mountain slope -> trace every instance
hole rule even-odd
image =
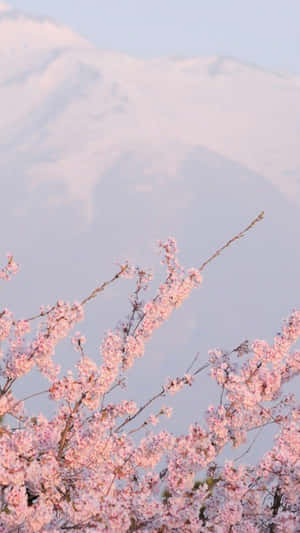
[[[201,145],[262,175],[295,201],[300,202],[300,186],[299,181],[300,159],[298,144],[300,113],[300,77],[285,76],[243,64],[230,58],[194,58],[183,60],[167,59],[144,61],[113,53],[99,51],[69,29],[50,20],[29,17],[12,10],[0,14],[0,44],[2,52],[0,70],[1,111],[0,120],[1,164],[5,167],[17,154],[21,172],[25,175],[28,185],[38,185],[44,180],[63,183],[66,193],[60,201],[84,201],[85,213],[93,214],[92,198],[94,187],[101,177],[122,155],[134,150],[147,160],[147,172],[175,176],[186,155],[193,146]]]

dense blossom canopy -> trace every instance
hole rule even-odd
[[[145,347],[155,330],[160,327],[202,281],[201,268],[184,270],[178,262],[175,240],[159,244],[167,274],[154,299],[144,301],[144,294],[151,280],[149,272],[123,265],[113,279],[96,289],[82,302],[70,303],[59,301],[53,306],[42,308],[37,316],[18,321],[7,308],[0,312],[1,367],[0,416],[10,415],[17,423],[8,425],[5,418],[0,427],[0,532],[15,533],[79,531],[84,532],[208,532],[223,533],[295,532],[299,526],[299,453],[300,449],[299,412],[292,394],[283,394],[282,387],[300,372],[300,352],[291,348],[300,335],[300,311],[293,311],[270,346],[266,341],[244,342],[230,353],[216,350],[210,352],[207,363],[180,377],[167,378],[165,383],[149,401],[140,406],[131,401],[110,404],[110,394],[115,387],[124,386],[124,377],[136,359],[144,355]],[[85,337],[79,332],[71,333],[78,322],[84,320],[84,306],[110,283],[126,275],[136,278],[136,287],[130,299],[131,313],[113,330],[107,332],[101,344],[99,363],[85,354]],[[148,416],[143,416],[147,408],[159,398],[168,396],[193,383],[199,373],[206,368],[221,389],[221,399],[207,409],[204,425],[192,424],[187,434],[176,436],[164,430],[150,431],[162,418],[172,416],[171,408],[165,405]],[[26,414],[25,402],[16,398],[13,392],[14,383],[36,367],[49,381],[48,397],[57,402],[56,415],[49,419],[42,414],[34,418]],[[221,451],[229,442],[236,448],[251,439],[252,432],[269,424],[277,426],[277,434],[272,448],[253,466],[233,461],[218,462]],[[70,334],[79,358],[76,368],[63,376],[53,361],[56,344]],[[18,268],[10,253],[7,264],[0,273],[2,280],[9,280]],[[37,320],[37,329],[30,328]]]

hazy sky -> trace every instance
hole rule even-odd
[[[126,0],[9,0],[12,6],[34,14],[48,15],[72,27],[100,47],[145,57],[168,55],[230,55],[272,69],[283,69],[300,74],[300,0]]]

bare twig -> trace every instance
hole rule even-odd
[[[239,461],[242,458],[247,454],[248,454],[251,449],[256,441],[259,435],[260,435],[264,428],[264,424],[263,426],[261,426],[255,436],[251,442],[249,446],[244,452],[234,459],[234,463],[235,461]]]
[[[32,398],[49,392],[49,389],[44,390],[39,392],[34,393],[19,400],[16,404],[17,405],[22,402]]]
[[[191,363],[187,369],[185,373],[187,374],[192,368],[198,359],[200,354],[199,351],[195,356]]]
[[[199,268],[200,272],[204,270],[206,266],[218,256],[222,253],[222,251],[228,247],[234,242],[238,240],[244,236],[253,226],[264,218],[264,211],[262,211],[247,227],[228,241],[221,247],[211,256],[204,262],[202,264]]]
[[[128,264],[126,264],[109,280],[104,282],[97,288],[93,290],[90,294],[90,295],[83,299],[80,303],[82,306],[84,305],[94,298],[101,292],[103,292],[106,287],[111,284],[119,278],[128,268]]]
[[[103,292],[106,287],[111,284],[119,278],[128,268],[128,264],[125,264],[111,279],[104,282],[98,287],[95,289],[86,297],[79,304],[83,306],[87,303],[93,299],[101,292]],[[44,316],[48,315],[56,308],[56,304],[46,311],[42,311],[41,313],[34,315],[24,320],[27,322],[35,320]],[[11,324],[15,325],[19,322],[15,321]],[[75,311],[75,307],[71,309]]]

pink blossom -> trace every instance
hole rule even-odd
[[[272,344],[258,339],[245,349],[236,349],[229,353],[218,350],[210,351],[208,363],[192,372],[169,378],[152,398],[140,405],[130,399],[113,401],[115,388],[125,386],[125,375],[137,359],[144,356],[147,343],[155,332],[202,281],[201,269],[184,269],[178,262],[176,241],[172,238],[159,245],[166,276],[155,297],[145,302],[143,298],[151,280],[151,273],[138,267],[125,268],[112,279],[133,275],[136,279],[135,289],[129,300],[132,311],[115,329],[107,331],[100,347],[100,361],[92,359],[83,348],[86,342],[85,337],[72,329],[84,318],[84,306],[89,300],[73,304],[59,300],[55,305],[41,308],[38,325],[28,340],[31,319],[14,321],[12,313],[5,309],[0,314],[0,340],[4,344],[1,363],[0,416],[11,415],[0,424],[0,532],[38,533],[71,531],[94,532],[125,532],[164,533],[178,531],[185,533],[207,532],[228,533],[294,532],[298,530],[299,493],[297,489],[299,481],[300,419],[294,396],[283,394],[283,385],[299,374],[299,350],[293,350],[293,345],[300,337],[300,311],[293,312]],[[193,385],[201,369],[210,366],[210,377],[220,386],[220,395],[216,403],[207,408],[203,424],[193,422],[186,433],[176,436],[165,430],[159,431],[155,428],[161,415],[171,416],[172,408],[163,406],[150,415],[148,410],[158,399]],[[26,413],[26,400],[15,398],[14,383],[36,367],[50,382],[46,391],[50,399],[57,403],[55,413],[48,418],[41,413],[36,418]],[[250,439],[251,432],[270,424],[277,426],[277,434],[271,447],[254,466],[239,462],[243,455],[223,461],[219,457],[229,444],[236,448]],[[60,376],[60,369],[53,361],[57,344],[66,337],[70,337],[79,357],[74,369]],[[3,279],[8,279],[18,269],[10,253],[7,265],[0,274]]]

